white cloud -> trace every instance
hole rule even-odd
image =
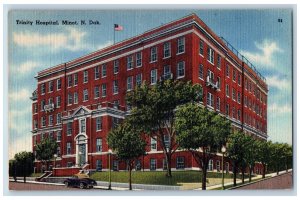
[[[24,73],[31,72],[31,71],[41,65],[40,64],[40,63],[33,61],[27,61],[23,63],[18,66],[14,66],[14,69],[18,70],[17,71],[17,72],[22,73]]]
[[[14,139],[10,138],[9,141],[9,159],[12,159],[16,153],[18,153],[22,151],[27,151],[31,152],[32,150],[32,144],[31,137],[25,136]]]
[[[290,90],[291,88],[291,81],[290,81],[286,79],[281,79],[277,76],[267,76],[266,79],[267,79],[267,83],[270,87],[274,87],[280,90]]]
[[[30,96],[32,95],[30,91],[28,89],[24,88],[21,89],[21,90],[14,92],[9,93],[9,100],[12,101],[12,100],[17,101],[24,101],[24,99],[29,100]]]
[[[268,66],[272,66],[274,65],[273,58],[274,53],[281,52],[283,52],[283,50],[279,48],[279,47],[276,42],[267,40],[265,40],[261,43],[255,42],[255,45],[258,50],[260,50],[260,52],[256,52],[242,51],[241,52],[244,56],[252,62],[254,62],[261,65]]]
[[[98,45],[97,48],[97,50],[99,50],[109,46],[113,44],[113,41],[107,41],[106,43]]]
[[[28,31],[13,33],[13,41],[16,45],[27,48],[40,47],[48,47],[49,49],[56,50],[67,49],[71,51],[74,51],[87,49],[91,48],[84,41],[84,37],[85,37],[87,33],[86,32],[82,32],[74,28],[67,27],[65,32],[63,33],[52,33],[48,34],[36,33]]]
[[[276,103],[274,103],[268,106],[268,112],[271,113],[273,114],[271,115],[287,114],[292,112],[292,105],[284,104],[286,105],[279,105]]]

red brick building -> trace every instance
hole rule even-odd
[[[145,81],[150,84],[155,84],[162,79],[170,78],[182,80],[190,80],[194,83],[200,83],[203,87],[203,105],[226,116],[231,121],[234,128],[241,129],[246,133],[263,140],[267,140],[267,97],[268,89],[265,79],[256,71],[254,66],[241,55],[227,42],[219,37],[200,19],[194,14],[161,26],[129,39],[68,62],[40,71],[36,77],[38,82],[37,89],[33,94],[32,115],[33,151],[35,151],[35,145],[40,142],[43,137],[52,137],[56,139],[59,145],[55,164],[57,168],[78,167],[100,170],[108,170],[108,147],[106,138],[110,129],[126,117],[127,109],[125,100],[126,92]],[[136,163],[136,170],[163,170],[165,161],[160,145],[148,138],[147,155],[140,158]],[[172,169],[198,169],[195,161],[190,153],[186,151],[177,151],[172,158]],[[209,170],[221,170],[220,164],[221,158],[218,156],[210,162]],[[125,163],[117,161],[113,155],[112,164],[114,170],[126,170]],[[42,167],[40,162],[36,161],[37,171],[40,171]],[[227,162],[225,170],[232,170]]]

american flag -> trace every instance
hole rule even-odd
[[[124,28],[120,25],[116,24],[114,24],[114,30],[117,31],[122,31],[123,29]]]

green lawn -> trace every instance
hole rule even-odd
[[[149,171],[145,172],[139,171],[133,171],[132,174],[132,183],[143,184],[166,185],[181,185],[177,183],[197,183],[201,182],[202,173],[198,171],[176,171],[172,172],[172,178],[168,178],[165,176],[166,172],[164,171]],[[128,172],[118,172],[112,171],[111,178],[112,182],[118,182],[127,183],[128,181]],[[91,179],[92,178],[98,181],[108,181],[108,172],[96,172],[91,175]],[[222,178],[222,173],[208,172],[207,177],[208,178]],[[232,178],[232,174],[225,174],[225,178]]]

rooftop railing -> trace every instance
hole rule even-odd
[[[220,38],[226,45],[235,55],[249,66],[264,82],[266,82],[266,78],[259,73],[254,65],[244,56],[235,48],[225,39],[226,38],[221,37]]]

